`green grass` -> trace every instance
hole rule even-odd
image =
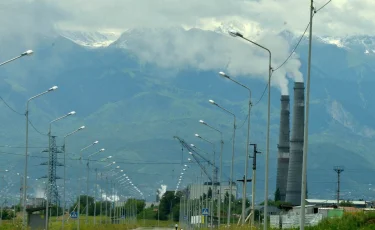
[[[324,220],[316,226],[307,228],[305,229],[312,230],[366,230],[374,230],[375,228],[375,212],[367,212],[365,213],[359,212],[357,213],[345,213],[343,217],[341,218],[336,218],[326,219]]]
[[[305,230],[375,230],[375,212],[368,212],[364,213],[360,212],[358,213],[345,213],[342,218],[332,218],[324,220],[316,226],[312,227],[306,227]],[[175,222],[171,221],[164,221],[152,220],[148,220],[138,219],[136,223],[114,224],[99,224],[100,217],[97,217],[97,223],[95,226],[93,223],[94,218],[89,216],[89,224],[85,225],[85,218],[81,218],[80,222],[81,222],[80,230],[109,230],[130,229],[134,229],[138,227],[161,227],[174,228]],[[20,229],[22,225],[22,221],[18,218],[13,225],[13,221],[3,221],[2,225],[0,226],[0,230],[7,230]],[[233,225],[228,228],[224,225],[221,226],[220,229],[241,230],[250,230],[249,225],[243,226],[244,227]],[[56,230],[61,229],[61,221],[56,221],[56,219],[52,217],[50,230]],[[76,220],[70,220],[65,226],[65,230],[76,230]],[[178,227],[185,229],[184,225]],[[208,230],[210,228],[201,228],[202,230],[206,229]],[[252,230],[260,229],[254,227]]]
[[[108,230],[131,229],[135,229],[138,227],[166,227],[173,228],[175,223],[175,222],[171,221],[167,221],[149,220],[138,219],[136,223],[107,224],[104,224],[105,216],[102,217],[103,224],[100,224],[100,216],[96,216],[96,225],[94,225],[94,217],[90,216],[88,218],[88,224],[85,224],[85,217],[80,218],[80,230]],[[22,219],[16,219],[14,225],[12,220],[3,220],[1,227],[0,225],[0,230],[7,230],[22,229]],[[61,217],[57,219],[53,216],[50,221],[50,230],[61,230]],[[63,229],[70,230],[77,230],[77,220],[69,219],[67,223],[66,222]]]

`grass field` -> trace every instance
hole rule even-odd
[[[375,230],[375,212],[370,212],[366,213],[345,213],[342,218],[324,219],[319,225],[312,227],[306,227],[305,230]],[[94,217],[88,217],[88,224],[85,223],[85,219],[83,216],[80,220],[80,230],[109,230],[132,229],[139,227],[162,227],[174,229],[175,222],[169,221],[146,220],[140,219],[136,221],[126,223],[126,222],[119,224],[104,224],[105,217],[102,217],[103,224],[100,224],[100,217],[96,217],[97,224],[94,226]],[[3,221],[0,230],[8,230],[21,229],[22,220],[18,219],[14,223],[11,221]],[[52,230],[61,230],[61,219],[52,218],[50,228]],[[70,220],[65,225],[65,230],[73,230],[77,229],[77,220]],[[234,225],[228,228],[224,225],[220,227],[220,229],[243,230],[250,230],[249,225],[242,227]],[[179,226],[180,228],[184,228],[186,226]],[[200,228],[204,230],[211,228]],[[256,230],[260,228],[253,228],[253,230]]]

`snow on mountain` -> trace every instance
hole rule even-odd
[[[127,48],[127,40],[137,39],[137,36],[140,36],[145,33],[147,29],[141,29],[137,28],[128,30],[122,33],[118,32],[89,32],[66,30],[59,31],[60,35],[82,46],[93,48],[107,47],[112,44],[119,48]],[[334,45],[340,48],[354,50],[358,52],[361,52],[366,55],[375,55],[375,37],[373,36],[362,35],[342,37],[322,36],[314,35],[314,40],[320,43]],[[255,23],[242,23],[238,21],[231,21],[227,22],[218,22],[197,26],[204,30],[213,31],[220,34],[227,34],[229,29],[233,29],[238,31],[249,37],[256,39],[263,31],[261,27]],[[293,46],[299,41],[301,34],[297,34],[290,31],[284,30],[278,34],[283,37]],[[308,43],[308,33],[306,33],[301,43]],[[192,28],[184,28],[186,31]],[[183,28],[175,28],[179,30]]]
[[[64,37],[82,46],[93,48],[107,47],[115,41],[120,37],[121,33],[117,32],[85,32],[81,31],[61,30],[63,31],[59,31],[59,34]]]

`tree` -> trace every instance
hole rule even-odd
[[[277,188],[275,192],[275,201],[280,201],[281,200],[281,196],[279,188]]]
[[[180,204],[176,204],[173,208],[172,213],[173,211],[173,220],[175,221],[179,221],[180,209]]]
[[[280,201],[278,201],[268,200],[268,204],[269,206],[273,206],[278,208],[280,209],[282,205],[285,205],[292,206],[292,204],[288,202]],[[264,202],[263,202],[261,203],[260,204],[260,205],[264,205]]]
[[[347,200],[348,201],[342,201],[340,202],[340,206],[345,207],[354,207],[354,205],[351,201]]]
[[[80,212],[81,214],[85,214],[86,212],[86,201],[87,195],[81,195],[80,198]],[[94,213],[94,198],[90,196],[88,196],[88,203],[89,215],[93,215]],[[76,201],[70,209],[71,210],[78,205],[79,198],[78,200],[78,197]],[[78,208],[76,208],[76,211],[78,211]]]
[[[210,200],[212,197],[212,191],[211,187],[209,187],[207,195]]]
[[[174,196],[174,191],[167,191],[163,196],[161,200],[158,208],[159,210],[159,219],[162,220],[167,220],[172,212],[174,206],[178,205],[180,202],[181,192],[179,192],[175,195]]]
[[[143,200],[142,200],[131,198],[132,199],[128,199],[125,204],[125,209],[127,209],[131,207],[136,207],[136,210],[137,214],[138,214],[143,211],[146,205],[145,201]]]
[[[224,202],[225,204],[229,203],[229,193],[227,192],[225,193]]]

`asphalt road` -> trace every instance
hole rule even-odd
[[[173,229],[174,230],[174,228],[167,228],[163,227],[165,228],[161,228],[155,227],[156,228],[148,227],[141,227],[143,228],[138,228],[134,230],[172,230]]]

